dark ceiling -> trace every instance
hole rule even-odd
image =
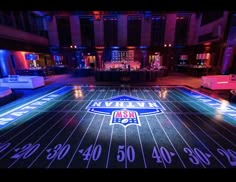
[[[176,10],[175,12],[173,11],[38,11],[36,12],[40,12],[45,16],[61,16],[78,15],[93,15],[97,14],[102,15],[112,15],[129,14],[144,14],[146,15],[159,14],[172,13],[170,12],[176,13]],[[192,13],[192,11],[183,11],[181,12],[177,12],[180,13]]]

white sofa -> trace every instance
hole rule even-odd
[[[12,94],[12,90],[8,87],[0,87],[0,98],[6,97],[7,96],[11,94]]]
[[[44,78],[41,76],[23,76],[15,75],[15,77],[10,77],[0,79],[0,87],[6,87],[20,89],[32,89],[40,87],[45,85]]]
[[[11,89],[12,88],[6,87],[0,87],[0,106],[1,106],[10,102],[14,100],[15,100],[15,96]]]
[[[230,75],[218,75],[202,76],[201,79],[201,86],[205,88],[207,88],[213,90],[225,90],[236,89],[236,75],[232,74]]]

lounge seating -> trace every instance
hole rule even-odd
[[[230,99],[228,99],[232,102],[236,103],[236,90],[231,90],[230,93]]]
[[[0,87],[0,106],[1,106],[10,102],[14,100],[15,100],[14,94],[13,93],[11,89],[12,88],[6,87]]]
[[[218,75],[202,76],[201,79],[201,86],[207,88],[211,89],[212,90],[225,90],[236,89],[236,75],[232,74],[230,75]]]
[[[9,75],[9,77],[4,78],[0,79],[0,87],[6,87],[18,89],[32,89],[40,87],[45,85],[44,78],[41,76],[25,76],[13,75]]]
[[[10,88],[6,87],[0,87],[0,98],[2,98],[11,94],[12,92],[12,90]]]

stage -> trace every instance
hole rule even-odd
[[[218,100],[185,87],[164,86],[160,87],[156,86],[145,87],[137,86],[78,86],[65,86],[29,102],[18,105],[13,109],[0,113],[0,168],[127,168],[236,168],[236,107],[225,100]]]

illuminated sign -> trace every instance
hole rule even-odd
[[[25,59],[31,61],[35,60],[39,60],[39,55],[37,54],[25,54]]]
[[[155,114],[162,113],[162,110],[165,110],[161,104],[157,101],[151,100],[145,100],[129,96],[124,95],[122,96],[113,97],[107,100],[99,100],[91,101],[87,107],[86,108],[89,112],[96,113],[104,115],[108,115],[111,116],[110,125],[117,124],[119,124],[125,127],[129,125],[136,125],[141,126],[140,119],[139,121],[139,116],[146,116]]]
[[[68,92],[74,89],[73,88],[72,86],[66,86],[50,93],[39,98],[29,102],[16,108],[4,113],[0,115],[0,129],[1,129],[11,124],[17,120],[19,118],[24,115],[29,113],[34,110],[35,110],[41,106],[44,105],[48,104],[50,101],[59,96],[63,95]]]
[[[54,55],[53,58],[55,61],[62,61],[63,60],[63,56],[58,55]]]

